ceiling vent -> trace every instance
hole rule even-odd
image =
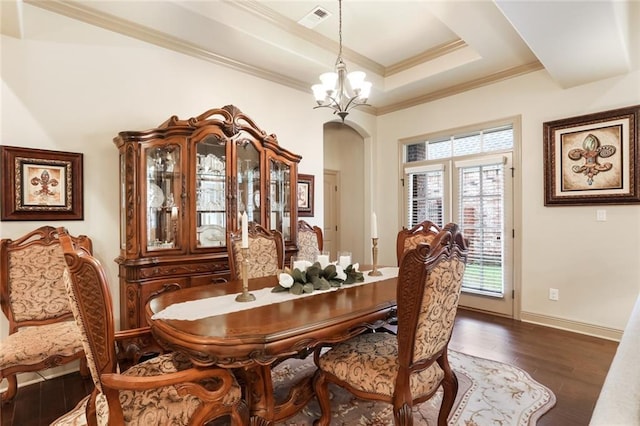
[[[332,14],[327,10],[320,6],[316,6],[313,10],[311,10],[308,14],[298,21],[298,23],[310,29],[314,28],[321,22],[325,20]]]

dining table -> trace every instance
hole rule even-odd
[[[231,369],[244,387],[243,393],[250,411],[252,425],[270,425],[292,416],[304,407],[314,395],[311,374],[292,385],[285,401],[275,401],[271,371],[272,367],[289,358],[306,356],[316,348],[341,342],[365,331],[375,329],[394,316],[396,309],[396,290],[398,267],[379,268],[380,276],[372,276],[362,267],[364,281],[320,291],[295,295],[288,291],[272,292],[278,284],[278,276],[269,276],[248,280],[249,290],[256,298],[251,302],[239,302],[234,299],[243,289],[243,280],[235,280],[224,283],[180,289],[163,293],[148,301],[145,307],[145,315],[154,337],[167,350],[179,351],[187,355],[195,366],[204,368],[214,366]]]

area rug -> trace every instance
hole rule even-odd
[[[556,397],[548,388],[532,379],[528,373],[514,366],[499,362],[472,356],[449,350],[449,362],[459,378],[459,390],[448,425],[473,426],[498,425],[505,426],[534,426],[538,419],[555,405]],[[377,426],[393,424],[393,412],[390,404],[360,400],[341,388],[330,384],[329,388],[332,400],[332,416],[331,425],[344,425]],[[289,385],[305,375],[312,374],[315,369],[312,356],[303,360],[295,359],[287,360],[273,369],[273,376],[276,398],[285,398]],[[432,399],[414,407],[414,424],[427,426],[436,425],[437,415],[441,400],[441,391]],[[315,397],[298,414],[277,425],[295,426],[312,425],[314,419],[320,418],[320,409]]]

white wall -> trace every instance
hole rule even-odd
[[[373,193],[388,194],[375,205],[380,223],[397,224],[379,230],[381,241],[393,241],[401,222],[398,211],[399,195],[397,188],[399,176],[398,139],[519,115],[522,119],[522,170],[517,171],[522,179],[522,227],[517,233],[522,250],[521,263],[521,297],[522,319],[594,333],[623,329],[640,289],[640,205],[626,206],[544,207],[542,122],[640,104],[640,72],[564,90],[554,83],[544,70],[527,75],[451,97],[379,117],[374,168],[380,172]],[[396,259],[393,244],[381,244],[381,263],[391,263]],[[548,300],[548,287],[559,288],[560,300],[556,302]],[[596,208],[607,210],[607,222],[596,222]]]
[[[174,114],[182,118],[193,117],[211,108],[234,104],[253,119],[266,133],[276,133],[281,146],[303,156],[298,172],[315,175],[321,181],[323,173],[322,158],[323,122],[333,117],[312,109],[314,103],[311,95],[243,74],[66,18],[25,4],[26,33],[23,39],[1,36],[1,115],[0,144],[6,145],[84,153],[84,201],[85,217],[84,221],[0,222],[0,237],[15,238],[42,225],[66,226],[72,234],[87,234],[93,239],[95,255],[108,271],[114,303],[114,314],[119,327],[119,295],[116,259],[119,253],[118,176],[118,152],[112,140],[120,130],[146,130],[158,125]],[[315,188],[315,222],[323,224],[323,187],[319,183]],[[0,339],[8,335],[7,320],[0,317]]]

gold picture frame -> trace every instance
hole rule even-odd
[[[545,206],[609,204],[625,204],[640,203],[640,175],[638,171],[638,151],[640,105],[562,119],[543,123],[544,147],[544,164]]]
[[[4,221],[71,220],[83,220],[83,154],[67,152],[7,146],[0,146],[2,186],[2,205],[0,209],[0,220]]]

